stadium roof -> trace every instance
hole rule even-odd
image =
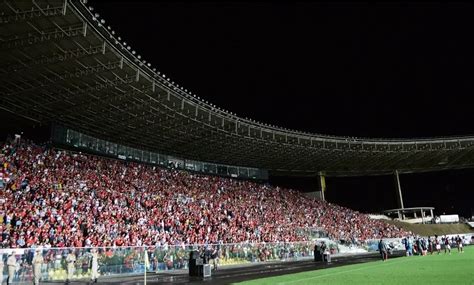
[[[118,35],[85,1],[61,0],[33,1],[5,1],[0,4],[0,108],[28,119],[34,124],[57,123],[96,137],[123,144],[195,160],[268,169],[271,174],[313,175],[321,171],[330,176],[387,174],[397,169],[401,173],[474,167],[474,137],[457,137],[414,139],[376,139],[330,136],[300,132],[260,123],[250,119],[244,119],[202,100],[176,83],[135,52],[132,45]],[[205,76],[196,73],[205,81]]]

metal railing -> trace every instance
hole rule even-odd
[[[243,264],[274,261],[296,260],[313,257],[314,242],[296,242],[290,243],[282,242],[280,243],[260,243],[256,244],[244,243],[235,244],[203,245],[159,246],[113,247],[96,247],[98,254],[98,270],[100,276],[119,276],[144,274],[145,270],[155,272],[175,270],[187,270],[190,250],[198,250],[204,254],[216,250],[220,265]],[[73,267],[72,279],[90,279],[92,271],[92,246],[83,248],[41,248],[37,251],[33,248],[9,249],[1,249],[0,255],[4,263],[3,275],[5,280],[8,276],[7,259],[13,255],[16,261],[14,283],[25,283],[33,282],[33,267],[32,262],[35,254],[41,254],[44,261],[41,265],[41,281],[59,281],[67,279],[68,271],[66,258],[71,251],[74,255],[76,260]]]

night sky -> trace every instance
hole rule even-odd
[[[474,134],[474,113],[469,99],[473,93],[474,59],[472,34],[474,9],[472,4],[348,4],[244,2],[239,3],[211,2],[204,3],[146,2],[120,2],[88,1],[112,29],[146,60],[177,83],[200,97],[240,116],[288,128],[324,134],[370,137],[421,137]]]
[[[474,135],[474,113],[472,104],[474,69],[474,45],[472,37],[474,8],[472,3],[445,4],[335,4],[282,2],[278,3],[262,2],[212,2],[200,3],[151,1],[147,2],[89,0],[89,3],[114,31],[146,60],[177,83],[207,101],[241,116],[288,128],[322,134],[367,137],[402,137],[407,138],[458,135]],[[455,212],[470,217],[473,206],[465,201],[474,201],[474,170],[400,176],[406,206],[436,206],[438,214]],[[327,179],[328,199],[363,211],[372,211],[396,207],[393,177],[382,177]],[[316,187],[314,181],[274,178],[275,182],[293,185],[307,191]]]

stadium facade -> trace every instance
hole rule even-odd
[[[222,174],[238,175],[241,167],[248,177],[267,177],[267,170],[270,175],[314,175],[321,172],[328,176],[374,175],[465,168],[474,167],[474,137],[456,137],[409,139],[379,139],[332,136],[294,131],[240,117],[199,98],[161,72],[143,58],[84,1],[49,0],[45,1],[5,1],[0,4],[1,65],[0,108],[16,115],[26,118],[36,125],[53,125],[64,131],[55,137],[65,142],[68,132],[80,134],[78,144],[93,142],[97,151],[101,143],[115,145],[111,154],[128,158],[132,156],[141,161],[151,162],[155,153],[157,162],[160,155],[170,161],[182,161],[184,165],[215,165],[215,172],[220,164]],[[123,146],[121,153],[117,146]]]

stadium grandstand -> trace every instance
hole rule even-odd
[[[205,259],[219,259],[222,264],[239,264],[287,260],[313,259],[315,239],[324,239],[333,255],[353,250],[372,251],[374,242],[383,237],[401,246],[400,239],[414,234],[393,224],[324,200],[325,177],[380,175],[393,174],[397,179],[398,205],[404,209],[398,174],[474,167],[474,137],[442,137],[418,139],[384,139],[332,136],[290,130],[240,117],[198,97],[157,69],[145,59],[84,0],[33,0],[29,1],[3,1],[0,5],[0,110],[23,118],[32,125],[48,126],[51,138],[47,143],[30,141],[19,135],[10,137],[1,145],[0,192],[0,242],[3,248],[0,268],[9,282],[25,284],[40,280],[47,282],[97,279],[98,267],[101,276],[135,276],[153,272],[191,270],[192,250],[201,250]],[[295,190],[268,184],[268,176],[320,177],[320,197],[315,200]]]

